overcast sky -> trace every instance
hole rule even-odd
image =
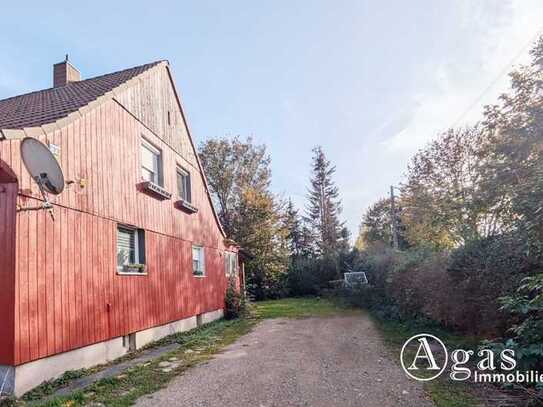
[[[508,85],[507,76],[502,74],[511,64],[528,61],[526,45],[543,26],[543,1],[523,0],[314,1],[136,1],[48,2],[28,1],[1,4],[2,34],[0,38],[0,98],[52,86],[52,64],[61,61],[66,53],[86,78],[160,59],[169,59],[179,87],[193,135],[197,142],[213,137],[228,135],[253,136],[257,142],[266,144],[272,157],[273,190],[303,207],[308,183],[312,147],[320,144],[337,168],[336,178],[343,200],[344,218],[355,236],[362,214],[367,206],[387,193],[389,185],[401,183],[410,155],[448,126],[478,120],[482,105],[493,101]]]

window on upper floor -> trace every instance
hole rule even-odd
[[[190,173],[182,167],[178,166],[176,172],[177,170],[177,184],[178,196],[184,201],[190,203],[191,201],[191,182]]]
[[[144,140],[141,145],[141,169],[142,179],[145,181],[149,181],[159,186],[163,186],[162,167],[162,156],[161,151],[154,146],[148,142]]]

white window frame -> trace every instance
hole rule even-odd
[[[176,177],[177,193],[180,199],[186,202],[191,203],[192,199],[191,182],[191,176],[190,172],[180,165],[176,165]],[[181,191],[179,187],[179,177],[187,177],[188,181],[188,185],[184,185],[186,197],[182,197]]]
[[[226,251],[225,254],[225,274],[227,277],[231,277],[236,275],[238,268],[237,253],[228,251]]]
[[[162,151],[146,140],[142,138],[140,150],[140,154],[141,166],[140,165],[141,178],[145,181],[150,181],[143,176],[143,170],[146,170],[154,175],[152,180],[149,180],[158,186],[163,186],[162,167],[163,166],[162,159]],[[143,153],[141,149],[145,149],[154,155],[154,168],[151,169],[146,167],[143,162]]]
[[[116,260],[117,272],[119,274],[133,274],[135,273],[125,272],[124,267],[131,264],[142,264],[142,258],[146,257],[140,252],[140,234],[143,232],[136,228],[120,224],[116,227],[116,244],[117,262]],[[118,239],[118,235],[120,230],[126,231],[130,232],[134,234],[134,263],[129,262],[123,265],[119,265],[118,260],[119,246]],[[137,273],[140,274],[145,274],[143,273]]]
[[[205,277],[206,275],[205,264],[205,250],[204,246],[198,245],[192,245],[191,255],[192,263],[192,272],[194,277]],[[198,261],[200,265],[201,265],[200,270],[195,270],[194,265],[194,253],[195,249],[199,251],[199,257]]]

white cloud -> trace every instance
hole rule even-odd
[[[459,2],[460,27],[466,35],[465,42],[456,53],[441,61],[426,61],[421,65],[418,83],[420,91],[412,97],[411,103],[416,107],[407,125],[382,143],[390,153],[411,154],[441,132],[452,126],[459,126],[475,122],[480,119],[483,105],[496,102],[498,95],[507,89],[509,81],[507,74],[511,69],[511,61],[518,65],[529,61],[527,44],[542,27],[543,11],[540,0],[512,0],[498,4],[490,1],[477,2],[467,1]],[[483,91],[485,95],[479,100]]]

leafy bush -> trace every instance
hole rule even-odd
[[[258,301],[269,299],[278,299],[286,296],[285,285],[286,271],[279,271],[269,272],[269,268],[261,262],[257,260],[250,260],[246,265],[247,278],[246,287],[248,294],[251,299]]]
[[[452,286],[461,296],[462,301],[458,304],[459,320],[464,322],[459,327],[464,330],[476,329],[477,333],[491,335],[502,335],[512,323],[510,315],[501,309],[499,298],[513,294],[520,285],[523,278],[536,273],[541,266],[539,258],[529,245],[526,238],[519,232],[512,234],[506,234],[473,241],[454,251],[451,255],[447,269],[452,279]]]
[[[521,369],[526,370],[530,369],[535,370],[543,370],[543,274],[539,274],[524,279],[517,292],[512,295],[501,298],[500,301],[503,304],[502,309],[508,312],[515,318],[515,322],[509,330],[510,338],[504,341],[487,342],[486,345],[495,348],[506,347],[514,349]]]
[[[286,280],[286,285],[288,292],[291,296],[299,296],[314,295],[318,294],[319,288],[319,281],[316,271],[316,265],[317,261],[312,259],[301,258],[299,259],[295,259],[289,266],[288,272]]]
[[[510,314],[501,309],[499,298],[513,293],[520,284],[522,278],[535,273],[541,266],[541,257],[535,249],[528,244],[518,235],[504,235],[472,241],[450,253],[434,251],[422,248],[414,248],[404,251],[396,251],[386,246],[372,245],[359,255],[356,261],[357,270],[366,272],[369,284],[362,289],[338,293],[351,304],[365,307],[386,318],[399,320],[418,319],[430,319],[442,325],[467,334],[501,336],[513,322]]]
[[[373,245],[358,258],[357,271],[364,271],[368,279],[368,285],[357,290],[341,293],[354,305],[362,304],[383,318],[400,320],[421,318],[426,311],[432,309],[426,305],[440,303],[432,299],[438,288],[433,270],[442,271],[443,267],[433,264],[437,255],[427,250],[410,250],[403,252],[396,251],[385,246]],[[432,285],[432,290],[428,289]]]
[[[323,289],[328,286],[330,281],[338,279],[339,272],[338,259],[334,256],[325,256],[321,258],[295,258],[290,264],[286,278],[286,291],[291,296],[296,296],[319,295]]]
[[[244,297],[240,292],[237,287],[236,280],[230,277],[227,289],[225,295],[225,311],[224,316],[227,320],[239,318],[239,317],[244,315],[245,311],[245,301]]]

